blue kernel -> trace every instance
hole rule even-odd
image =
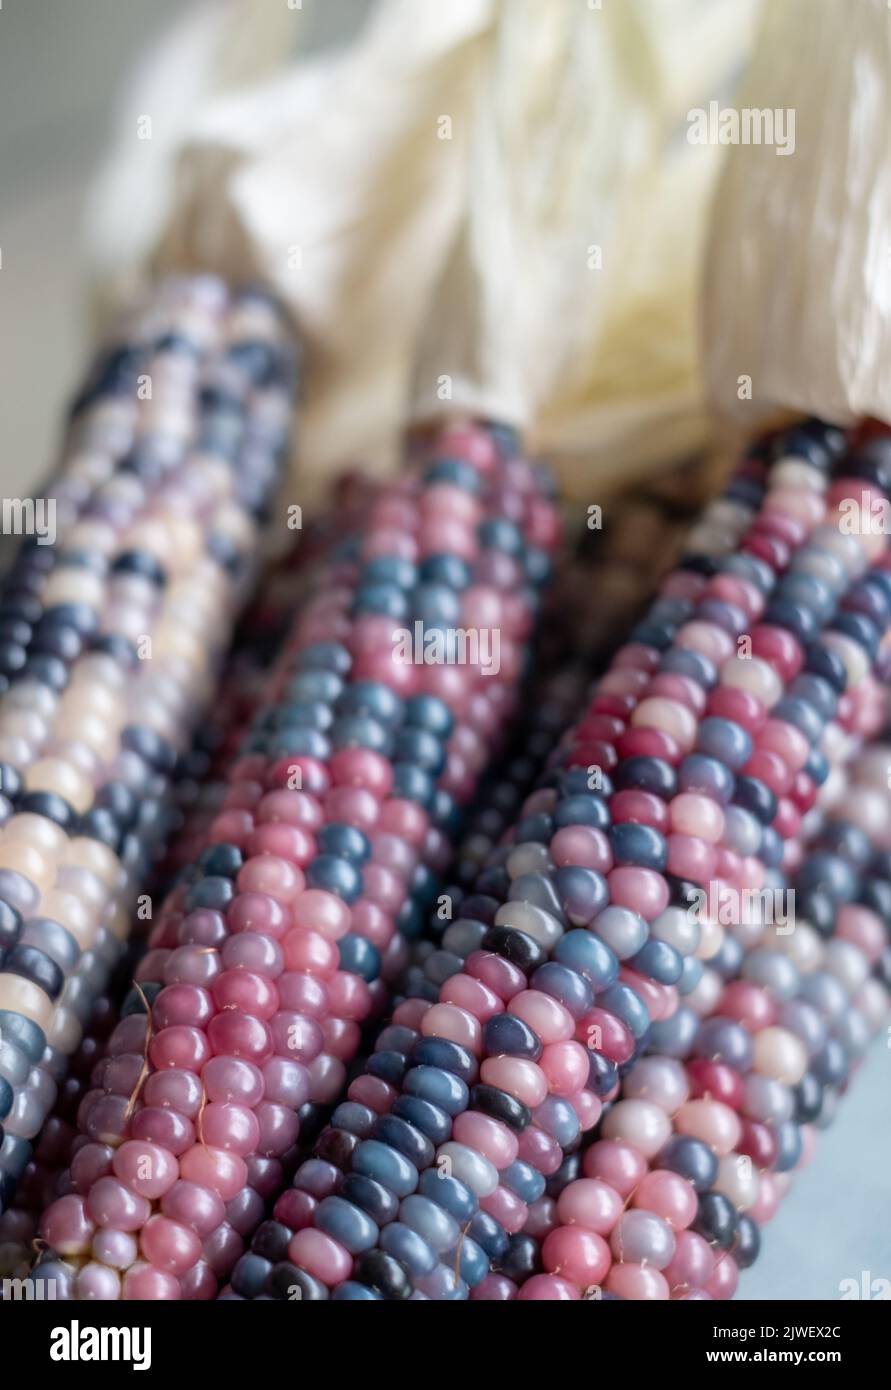
[[[407,762],[395,762],[393,766],[393,795],[417,802],[426,808],[431,804],[435,788],[433,778],[422,768]]]
[[[316,1209],[314,1219],[316,1227],[338,1242],[354,1255],[372,1248],[378,1240],[379,1229],[376,1223],[360,1208],[338,1196],[328,1196],[319,1203]]]
[[[661,872],[667,866],[668,852],[666,839],[659,831],[648,825],[629,822],[625,822],[611,827],[609,837],[615,863],[619,865],[635,865]]]
[[[443,700],[436,696],[428,694],[418,694],[410,697],[405,703],[405,720],[408,725],[424,729],[441,740],[447,739],[454,729],[454,718],[449,708]]]
[[[489,518],[481,523],[478,528],[478,534],[481,545],[486,548],[494,548],[516,557],[522,555],[525,545],[522,533],[514,523],[505,518]]]
[[[391,1113],[405,1120],[419,1130],[437,1145],[447,1141],[450,1136],[452,1127],[450,1115],[441,1107],[415,1095],[401,1095],[393,1105]]]
[[[542,1054],[542,1043],[534,1032],[524,1021],[509,1014],[501,1014],[488,1019],[483,1027],[483,1042],[486,1053],[491,1056],[506,1055],[522,1057],[537,1060]]]
[[[705,753],[720,760],[735,771],[743,766],[751,756],[753,747],[751,737],[742,726],[728,719],[710,716],[702,720],[699,726],[696,745],[697,751]]]
[[[399,722],[403,716],[404,706],[402,699],[383,683],[365,680],[356,682],[346,688],[338,702],[337,710],[338,716],[368,716],[385,725],[391,725]]]
[[[593,1007],[594,994],[590,984],[584,976],[561,962],[549,961],[539,967],[532,976],[530,986],[559,1001],[577,1021]]]
[[[500,1173],[502,1183],[529,1205],[538,1200],[545,1192],[546,1181],[543,1174],[530,1165],[521,1160],[516,1160]]]
[[[369,716],[355,715],[347,715],[337,718],[331,733],[331,741],[336,750],[353,747],[364,747],[388,757],[391,744],[391,736],[385,725]]]
[[[466,561],[456,555],[444,553],[428,557],[422,562],[418,576],[424,583],[446,585],[457,592],[468,588],[472,580],[472,572]]]
[[[332,1301],[382,1301],[381,1296],[375,1291],[354,1281],[345,1281],[336,1287],[331,1294]]]
[[[401,1083],[405,1073],[407,1063],[405,1055],[401,1052],[383,1049],[377,1049],[368,1059],[365,1069],[368,1073],[385,1081],[389,1084],[398,1087]]]
[[[683,973],[684,959],[677,950],[667,943],[651,938],[629,962],[631,968],[641,975],[664,985],[673,985],[679,982]]]
[[[359,1144],[353,1153],[352,1160],[353,1172],[369,1177],[387,1187],[398,1197],[406,1197],[417,1188],[418,1180],[418,1170],[405,1156],[390,1146],[376,1139],[370,1139]]]
[[[469,1226],[468,1233],[472,1239],[476,1241],[484,1251],[490,1260],[497,1260],[506,1250],[508,1246],[508,1236],[501,1224],[487,1212],[479,1211]]]
[[[366,863],[371,855],[371,844],[367,836],[359,829],[351,825],[333,822],[325,825],[317,834],[317,844],[320,852],[339,856],[358,864]]]
[[[329,705],[334,703],[344,690],[344,684],[340,677],[332,671],[322,670],[310,670],[295,676],[286,687],[287,696],[294,700],[321,701]]]
[[[391,1113],[386,1113],[380,1116],[375,1126],[374,1137],[387,1144],[407,1158],[419,1171],[432,1164],[435,1154],[434,1146],[427,1137],[410,1123]]]
[[[419,1192],[441,1207],[462,1225],[472,1219],[479,1209],[478,1200],[470,1188],[458,1179],[444,1175],[440,1168],[427,1168],[421,1175],[419,1186]]]
[[[346,1101],[337,1106],[331,1117],[331,1124],[333,1128],[344,1130],[361,1138],[368,1138],[377,1116],[369,1107],[350,1101]]]
[[[445,766],[446,756],[444,745],[438,737],[424,729],[415,727],[404,727],[395,733],[393,747],[393,756],[396,761],[413,764],[435,777],[439,776]]]
[[[603,797],[593,793],[571,795],[557,802],[553,814],[553,823],[556,828],[575,825],[586,825],[603,830],[609,826],[610,818],[607,803]]]
[[[387,1254],[399,1261],[416,1280],[432,1273],[438,1264],[436,1252],[421,1235],[402,1222],[396,1221],[385,1227],[381,1233],[380,1248]]]
[[[683,759],[678,770],[678,787],[681,792],[692,792],[707,795],[723,804],[728,804],[734,792],[734,777],[729,768],[721,761],[716,758],[699,753],[691,753]]]
[[[422,583],[417,586],[412,596],[411,611],[413,619],[422,621],[426,625],[441,625],[447,627],[456,625],[460,619],[461,603],[454,589],[444,584]]]
[[[417,1065],[427,1065],[442,1068],[453,1073],[465,1082],[472,1083],[477,1077],[477,1063],[473,1054],[450,1040],[433,1037],[421,1037],[412,1052],[412,1060]]]
[[[591,869],[575,866],[567,866],[557,869],[553,876],[554,889],[560,905],[570,922],[576,925],[586,925],[601,911],[605,908],[609,900],[608,887],[604,876]]]
[[[576,1140],[580,1132],[580,1126],[577,1114],[569,1102],[551,1094],[533,1112],[534,1123],[545,1132],[555,1139],[564,1150]]]
[[[320,670],[331,671],[342,676],[351,671],[352,659],[347,648],[338,643],[330,642],[315,643],[306,648],[298,656],[299,671]]]
[[[362,569],[362,583],[394,585],[402,589],[412,589],[417,582],[418,572],[415,563],[396,555],[381,555],[368,560]]]
[[[349,861],[337,856],[322,854],[313,859],[305,870],[307,885],[312,888],[318,888],[333,892],[348,902],[354,902],[362,892],[362,877],[360,871]]]
[[[430,1103],[453,1116],[463,1112],[469,1103],[469,1092],[466,1083],[451,1072],[438,1067],[421,1065],[414,1067],[405,1074],[403,1089],[410,1095]]]
[[[424,473],[424,485],[429,486],[444,483],[460,488],[477,497],[481,491],[482,483],[480,475],[472,465],[461,459],[445,457],[431,461]]]
[[[405,591],[396,584],[374,583],[362,585],[357,591],[353,605],[353,613],[358,614],[383,614],[395,620],[404,620],[408,614],[409,606]]]
[[[619,981],[598,997],[598,1006],[616,1014],[627,1026],[636,1038],[641,1038],[650,1026],[650,1015],[645,1005],[634,990]]]

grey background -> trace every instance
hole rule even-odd
[[[183,6],[181,0],[0,0],[0,355],[0,486],[22,492],[42,475],[51,458],[62,404],[76,383],[88,350],[80,242],[84,189],[105,147],[113,96],[126,78],[127,65]],[[740,1297],[750,1299],[838,1299],[840,1281],[863,1276],[891,1278],[891,1167],[888,1160],[891,1131],[891,1051],[877,1042],[829,1132],[821,1136],[815,1162],[796,1178],[791,1194],[765,1233],[765,1248],[757,1265],[742,1278]],[[308,28],[306,47],[319,46],[348,33],[369,7],[369,0],[304,0],[301,22]]]

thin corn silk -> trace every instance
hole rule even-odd
[[[349,48],[283,68],[262,83],[201,101],[182,115],[175,177],[159,168],[154,176],[167,207],[149,216],[160,228],[154,253],[120,235],[110,256],[108,228],[122,224],[127,186],[110,166],[95,215],[102,220],[100,265],[126,284],[144,261],[263,273],[291,307],[312,349],[301,449],[301,486],[305,497],[329,470],[360,453],[380,468],[393,468],[405,414],[423,418],[456,408],[513,423],[554,460],[567,492],[581,497],[704,443],[696,337],[698,268],[708,202],[722,150],[687,143],[687,113],[730,85],[747,47],[752,4],[643,1],[588,6],[580,0],[385,0]],[[163,104],[172,61],[161,55],[141,76],[140,99],[148,112]],[[291,14],[299,50],[300,13]]]
[[[882,137],[891,119],[891,12],[883,0],[870,0],[851,6],[829,4],[816,7],[804,0],[766,6],[754,53],[733,104],[739,112],[755,112],[761,130],[794,134],[794,145],[779,154],[777,142],[730,146],[716,193],[708,247],[705,305],[705,368],[709,398],[739,430],[748,430],[781,411],[819,411],[835,421],[850,422],[863,415],[891,419],[887,363],[891,334],[891,181]]]

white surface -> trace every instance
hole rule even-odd
[[[872,1279],[891,1279],[891,1051],[879,1037],[840,1104],[832,1126],[819,1134],[815,1157],[810,1166],[797,1174],[789,1195],[772,1222],[764,1228],[762,1251],[756,1264],[740,1279],[739,1299],[839,1299],[841,1281],[854,1278],[859,1283],[867,1270]]]

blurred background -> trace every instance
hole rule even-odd
[[[24,490],[40,481],[54,453],[62,409],[86,365],[91,337],[91,321],[85,277],[84,224],[91,186],[115,136],[114,113],[127,88],[128,71],[188,6],[175,0],[2,0],[0,11],[0,318],[0,488]],[[373,0],[304,0],[294,16],[303,52],[319,51],[352,34]],[[276,8],[285,8],[288,0],[271,0]]]
[[[8,495],[22,495],[41,478],[53,456],[62,408],[85,365],[92,336],[82,229],[90,186],[114,137],[115,104],[126,94],[129,69],[189,7],[173,0],[3,0],[0,15],[0,377],[0,487]],[[833,1128],[821,1137],[815,1162],[801,1174],[767,1234],[761,1259],[742,1279],[740,1297],[837,1299],[841,1279],[891,1278],[891,1084],[891,1049],[875,1045]],[[372,7],[372,0],[304,0],[297,16],[302,54],[320,51],[352,35]]]

